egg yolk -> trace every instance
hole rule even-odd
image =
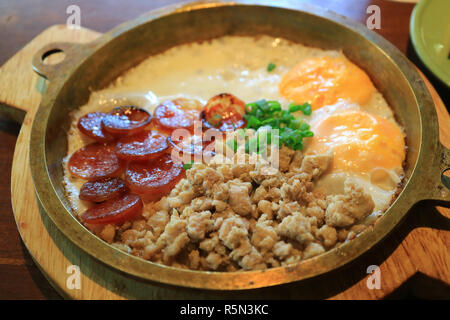
[[[279,85],[280,94],[290,101],[300,104],[307,102],[311,104],[313,109],[318,109],[326,105],[331,105],[336,103],[340,99],[348,100],[353,103],[357,103],[361,105],[368,102],[374,90],[374,86],[366,73],[350,61],[343,57],[322,57],[308,59],[298,64],[292,69],[284,75]]]
[[[405,145],[403,135],[399,127],[390,121],[381,117],[357,110],[343,112],[329,116],[312,127],[315,136],[310,140],[306,152],[312,154],[322,154],[333,148],[334,158],[332,166],[330,170],[333,172],[351,172],[362,175],[370,175],[374,169],[383,168],[387,170],[396,169],[401,169],[405,156]]]

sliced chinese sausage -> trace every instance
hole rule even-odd
[[[154,159],[159,157],[165,153],[168,147],[167,137],[154,130],[148,131],[147,130],[132,136],[127,136],[119,139],[116,145],[116,153],[120,158],[131,161],[136,161]]]
[[[215,96],[208,100],[208,101],[202,114],[205,126],[219,129],[221,131],[228,131],[238,129],[246,126],[246,122],[244,118],[245,110],[245,103],[233,95],[227,93],[223,93]]]
[[[93,112],[85,115],[80,118],[78,122],[77,126],[81,132],[99,142],[109,142],[115,139],[110,133],[105,131],[102,127],[102,120],[106,113],[98,112]]]
[[[154,120],[159,127],[167,133],[169,134],[176,129],[186,129],[192,131],[194,128],[194,121],[200,121],[200,114],[203,107],[199,101],[193,99],[177,98],[179,99],[169,100],[162,103],[155,109],[154,116]]]
[[[150,123],[152,117],[146,110],[133,106],[120,106],[122,107],[115,108],[109,113],[104,116],[102,120],[102,123],[104,130],[114,135],[132,135],[144,130],[146,126]]]
[[[110,144],[93,143],[81,148],[74,153],[73,153],[68,162],[68,168],[71,174],[77,177],[88,180],[93,180],[106,177],[111,177],[119,175],[123,170],[126,162],[120,159],[115,152],[115,146]]]
[[[82,200],[97,202],[102,202],[113,198],[126,191],[125,182],[121,179],[116,177],[114,178],[104,178],[93,181],[88,181],[81,187],[79,197]]]
[[[183,177],[185,172],[182,164],[173,163],[170,154],[166,154],[159,158],[143,162],[138,162],[130,163],[126,171],[126,182],[131,191],[140,195],[144,195],[146,200],[151,201],[156,201],[168,194]]]
[[[139,195],[128,193],[123,193],[115,197],[92,207],[86,210],[81,216],[81,220],[86,223],[94,225],[97,224],[120,224],[133,219],[141,215],[143,207],[143,203]]]

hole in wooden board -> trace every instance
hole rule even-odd
[[[43,54],[42,59],[43,63],[47,65],[55,65],[60,63],[65,59],[66,55],[63,50],[59,49],[53,49],[48,51]]]

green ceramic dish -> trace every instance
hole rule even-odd
[[[410,31],[412,42],[418,55],[430,71],[444,83],[450,87],[450,0],[421,0],[413,10],[410,22]]]

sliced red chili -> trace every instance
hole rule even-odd
[[[244,118],[245,110],[245,103],[233,95],[226,93],[222,93],[211,98],[207,103],[202,114],[203,118],[205,121],[206,126],[217,128],[221,131],[229,131],[244,127],[246,126],[246,122]]]

